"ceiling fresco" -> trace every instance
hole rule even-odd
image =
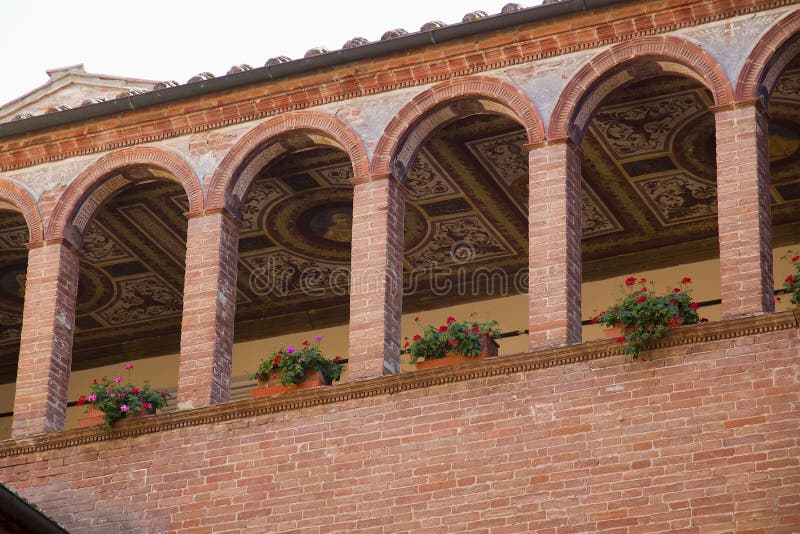
[[[599,108],[583,140],[582,187],[584,278],[589,280],[647,268],[649,262],[663,265],[717,256],[714,128],[710,94],[691,79],[663,76],[636,83],[613,93]],[[506,117],[481,114],[458,120],[435,133],[422,147],[408,172],[404,267],[407,292],[403,309],[410,311],[488,296],[485,286],[463,284],[478,268],[507,273],[510,279],[527,265],[527,156],[523,129]],[[236,324],[237,341],[347,322],[352,205],[352,170],[345,153],[333,147],[297,142],[294,151],[282,156],[259,172],[242,206]],[[105,203],[87,229],[81,263],[73,367],[84,368],[115,360],[178,352],[181,315],[187,203],[182,187],[172,182],[148,180],[145,170],[136,169],[137,185]],[[770,103],[770,168],[776,243],[800,241],[800,64],[793,62],[779,81]],[[15,379],[28,238],[23,218],[15,212],[0,212],[0,383]],[[442,298],[431,288],[449,282],[459,288]],[[510,284],[502,290],[513,292],[519,289]]]

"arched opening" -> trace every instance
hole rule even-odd
[[[798,278],[792,259],[800,254],[800,54],[791,59],[778,76],[774,86],[768,95],[768,126],[769,138],[768,145],[770,194],[772,203],[772,221],[773,261],[776,296],[776,310],[782,310],[791,308],[791,295],[787,294],[784,287],[784,281],[790,276]]]
[[[706,86],[693,77],[663,69],[658,62],[645,60],[629,63],[609,73],[606,80],[621,79],[626,81],[606,92],[587,120],[580,146],[582,153],[582,259],[583,263],[582,314],[584,340],[602,337],[601,326],[591,324],[591,318],[611,306],[620,297],[623,280],[631,276],[647,280],[647,286],[659,294],[667,294],[685,278],[693,280],[689,288],[694,299],[702,303],[701,316],[713,320],[721,318],[719,250],[717,208],[715,117],[709,108],[714,105],[714,96]]]
[[[497,321],[505,337],[499,340],[501,354],[519,352],[527,349],[528,306],[527,285],[528,259],[528,153],[525,147],[531,139],[515,111],[488,96],[476,95],[446,99],[415,119],[401,138],[393,167],[407,187],[404,238],[403,345],[406,349],[427,325],[443,326],[448,317],[475,322]],[[401,360],[404,369],[409,369],[407,353]]]
[[[346,357],[348,353],[349,287],[353,208],[353,165],[347,152],[326,134],[316,131],[300,129],[272,135],[248,154],[235,177],[234,191],[241,191],[241,202],[229,205],[239,215],[241,222],[238,244],[238,274],[232,370],[232,396],[245,395],[260,361],[273,351],[314,341],[314,336],[322,336],[319,345],[325,358]]]
[[[65,231],[80,249],[79,277],[73,343],[67,427],[74,427],[85,414],[85,408],[73,405],[80,396],[88,393],[91,382],[104,376],[124,376],[140,387],[146,379],[153,387],[171,392],[173,399],[177,386],[177,374],[183,304],[187,227],[186,213],[192,211],[187,192],[174,175],[160,168],[143,164],[136,164],[114,169],[100,178],[83,196],[78,209],[69,220]],[[134,369],[126,371],[124,365],[132,363]]]
[[[15,386],[20,348],[20,338],[22,326],[28,251],[25,246],[29,241],[29,231],[24,216],[11,204],[0,199],[0,439],[10,438],[13,414]]]

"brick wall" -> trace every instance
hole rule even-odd
[[[792,314],[782,313],[683,329],[669,341],[677,345],[654,350],[645,362],[607,353],[616,346],[603,342],[502,358],[465,369],[408,373],[295,394],[288,400],[240,401],[187,412],[169,414],[120,428],[120,438],[106,439],[89,430],[0,444],[0,479],[74,532],[242,530],[324,532],[481,532],[674,531],[752,531],[791,532],[800,529],[800,335]]]

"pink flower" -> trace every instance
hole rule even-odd
[[[95,394],[91,394],[87,396],[87,401],[90,402],[95,402],[97,399],[97,395]]]
[[[114,378],[114,382],[119,383],[123,380],[121,376],[117,376]]]
[[[135,388],[132,388],[130,392],[135,395],[140,393],[140,390],[138,388],[134,387]]]
[[[123,404],[122,406],[121,404],[120,410],[123,412],[128,412],[130,408],[129,407],[128,405]]]
[[[317,341],[321,341],[322,337],[321,335],[315,335],[314,338]]]
[[[141,404],[144,409],[150,409],[153,407],[152,403],[148,402],[145,402]]]
[[[127,370],[129,370],[133,368],[134,367],[133,364],[129,363],[126,363],[124,367]]]

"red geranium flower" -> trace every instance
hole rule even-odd
[[[689,277],[684,277],[681,281],[682,284],[686,284],[691,283],[691,278]]]
[[[452,339],[448,341],[448,344],[451,346],[455,346],[459,344],[458,340]]]
[[[455,318],[451,316],[449,316],[446,321],[446,322],[448,325],[454,322],[455,322]]]
[[[78,406],[82,406],[86,401],[86,396],[82,394],[76,402],[77,407]]]
[[[689,306],[691,309],[696,310],[699,308],[699,304],[696,302],[691,302]]]
[[[625,341],[625,337],[623,336],[619,336],[621,337],[617,337],[616,340],[617,343],[624,343]]]
[[[409,342],[405,342],[403,347],[406,348],[408,348],[410,344]]]
[[[637,298],[637,303],[643,303],[647,301],[647,298],[643,296],[641,296]]]
[[[443,325],[439,327],[439,333],[443,333],[447,331],[447,326]]]
[[[480,329],[477,325],[472,327],[472,332],[478,334],[476,333],[480,333]]]
[[[130,392],[135,395],[140,393],[140,390],[138,388],[134,387],[133,387]]]
[[[342,360],[341,356],[335,356],[333,360],[333,361],[338,362]]]
[[[646,278],[641,278],[639,281],[639,283],[644,284],[647,282]]]
[[[625,280],[625,285],[627,286],[631,286],[635,284],[636,282],[636,278],[631,276]]]
[[[793,276],[791,275],[789,275],[785,280],[788,284],[793,285],[795,282],[795,280]]]
[[[309,342],[306,340],[302,342],[302,345],[306,346],[306,344],[307,346]]]
[[[282,358],[279,354],[279,356],[276,356],[273,361],[273,366],[276,366],[280,364],[282,360]]]
[[[417,341],[421,339],[421,335],[417,334],[418,335],[414,335],[413,338],[414,341]]]
[[[800,255],[795,255],[797,256],[793,256],[791,260],[793,262],[800,260]]]
[[[674,288],[673,291],[674,294],[677,294],[681,292],[681,289],[679,288]]]

